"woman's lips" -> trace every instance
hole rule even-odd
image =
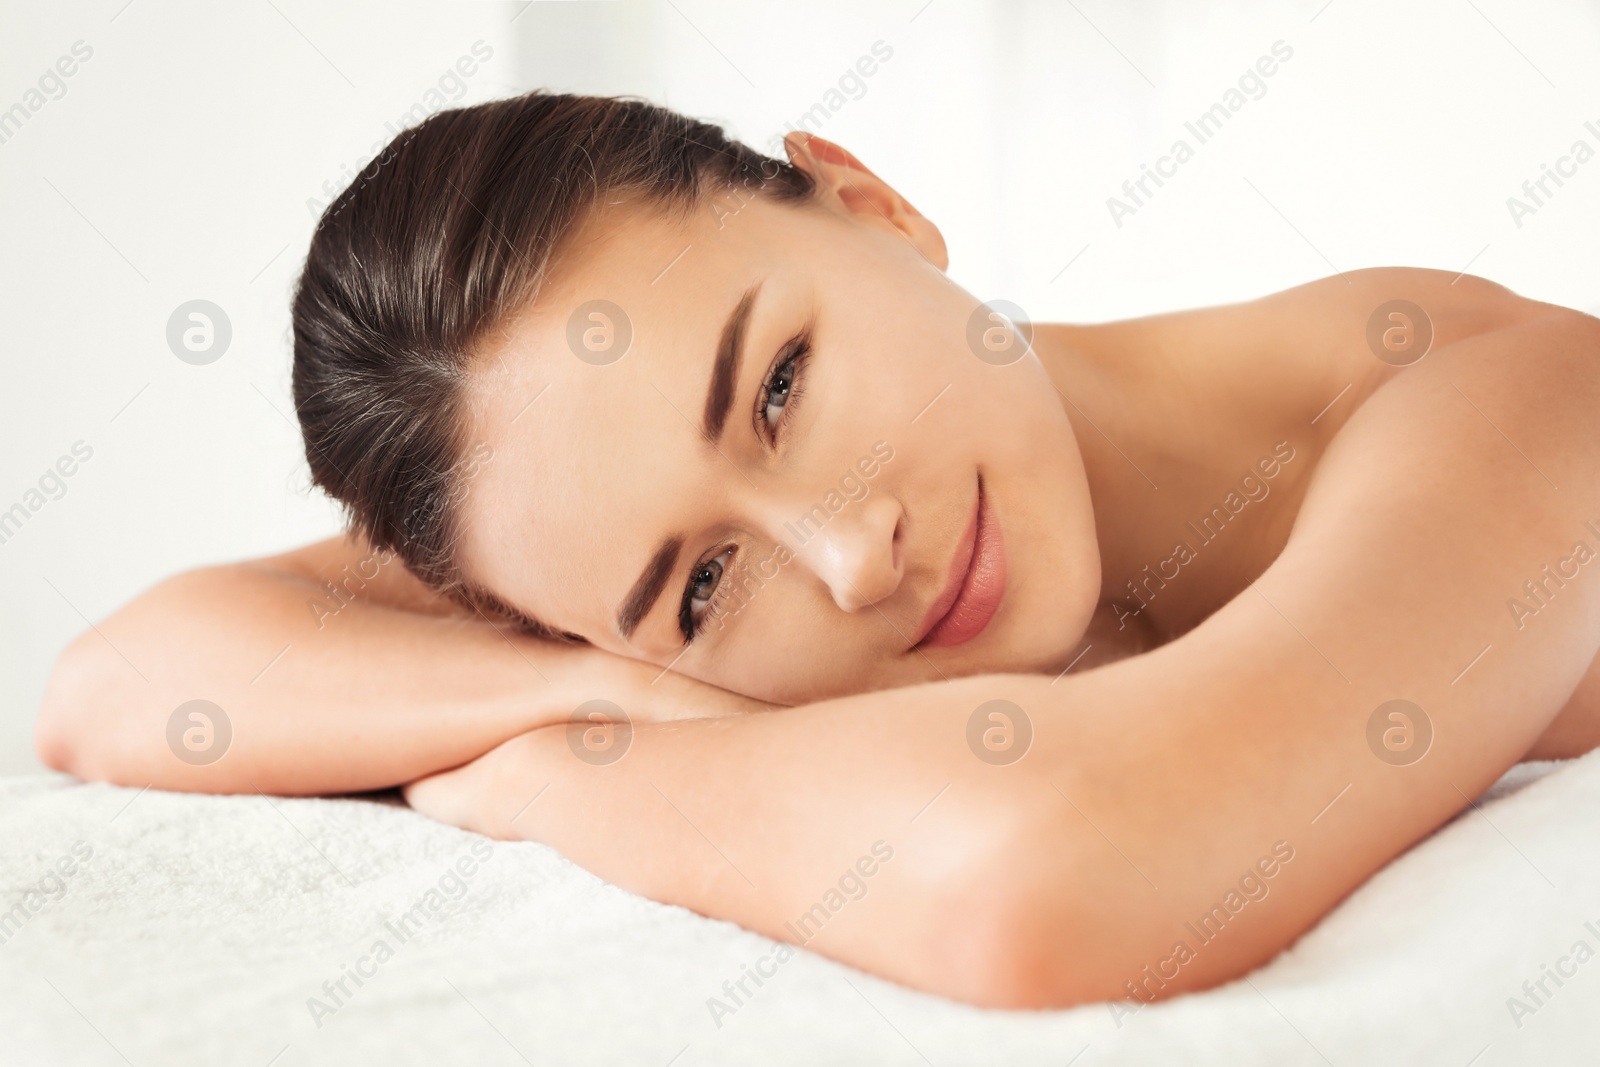
[[[1005,589],[1006,568],[1002,533],[989,505],[980,474],[975,508],[952,562],[947,586],[930,608],[922,626],[922,635],[915,647],[935,647],[960,645],[981,633],[997,610]]]

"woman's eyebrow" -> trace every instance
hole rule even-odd
[[[762,282],[758,281],[745,291],[725,322],[719,341],[704,410],[703,435],[714,448],[723,430],[737,390],[738,374],[748,325]],[[617,631],[624,639],[631,640],[631,634],[654,607],[675,567],[677,555],[683,543],[681,535],[664,539],[646,565],[618,610]]]
[[[763,283],[759,281],[746,290],[726,321],[719,342],[704,410],[703,433],[708,442],[715,445],[719,440],[736,393],[739,368],[748,324],[754,303]]]
[[[617,631],[626,640],[631,640],[631,635],[641,621],[647,616],[664,589],[670,576],[675,569],[677,556],[683,542],[682,537],[670,537],[661,543],[620,607],[617,618]]]

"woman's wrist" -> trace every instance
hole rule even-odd
[[[520,782],[528,780],[518,769],[528,767],[527,748],[529,739],[539,731],[529,731],[508,739],[482,755],[458,767],[432,774],[404,786],[402,791],[407,803],[417,811],[441,822],[494,837],[505,837],[518,812],[516,808],[503,811],[504,799],[514,794]]]

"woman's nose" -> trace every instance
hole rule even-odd
[[[858,500],[847,499],[836,513],[824,508],[813,508],[800,523],[789,522],[785,540],[797,549],[797,560],[823,580],[841,611],[856,612],[887,599],[900,587],[904,572],[901,532],[902,508],[889,493],[875,491]]]

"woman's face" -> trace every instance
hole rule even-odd
[[[1036,354],[979,311],[980,302],[947,278],[943,240],[930,222],[838,146],[795,140],[792,154],[821,186],[815,204],[778,204],[742,191],[711,198],[685,222],[628,202],[607,206],[569,246],[531,304],[480,350],[470,390],[470,450],[488,459],[475,465],[463,498],[462,565],[470,578],[533,617],[608,650],[782,705],[981,672],[1059,669],[1087,626],[1100,592],[1099,556],[1084,469],[1064,407]],[[918,640],[961,582],[981,487],[986,528],[975,556],[999,604],[976,634],[948,624]]]

